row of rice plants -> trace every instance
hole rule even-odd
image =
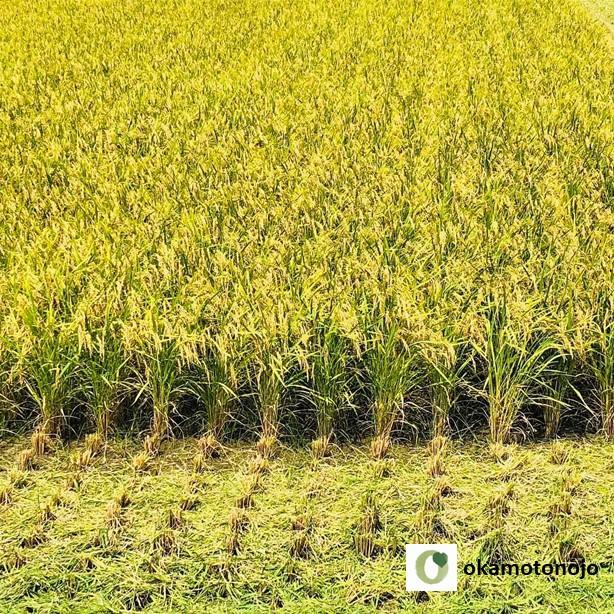
[[[318,327],[312,346],[285,343],[279,350],[265,347],[238,360],[219,353],[208,362],[184,364],[178,348],[162,342],[153,357],[149,356],[142,371],[138,370],[143,356],[133,364],[125,361],[124,368],[131,368],[132,377],[124,373],[119,381],[115,359],[111,371],[88,382],[105,409],[89,410],[99,405],[87,405],[86,415],[95,430],[96,447],[120,421],[119,407],[131,409],[120,390],[132,390],[132,406],[146,394],[150,397],[151,431],[145,447],[154,456],[162,440],[171,434],[175,404],[190,402],[190,409],[203,423],[203,446],[215,454],[229,421],[247,420],[246,406],[255,404],[259,420],[259,451],[264,457],[271,454],[279,435],[285,400],[294,395],[311,409],[305,425],[314,428],[314,450],[324,455],[334,434],[345,422],[360,419],[361,404],[371,408],[371,422],[358,427],[358,436],[372,435],[372,454],[384,458],[395,428],[402,424],[439,434],[449,433],[449,420],[460,394],[486,404],[491,440],[506,443],[517,427],[522,428],[518,419],[525,409],[541,411],[547,436],[556,436],[563,414],[573,404],[589,417],[599,410],[601,428],[608,438],[614,437],[614,324],[600,327],[588,351],[576,351],[566,339],[547,333],[540,327],[524,327],[521,333],[510,322],[505,301],[491,303],[486,313],[483,344],[466,345],[446,340],[439,345],[425,341],[410,343],[393,324],[366,336],[365,344],[352,352],[351,340],[335,330]],[[72,378],[61,372],[62,388],[46,378],[35,387],[40,416],[32,454],[44,453],[50,443],[44,439],[61,431],[62,419],[68,408],[83,407],[83,398],[77,394],[88,386],[78,378],[89,376],[75,365]],[[585,374],[590,371],[592,377],[587,385]]]

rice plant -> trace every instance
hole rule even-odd
[[[237,377],[236,359],[225,351],[224,347],[219,344],[212,343],[212,347],[198,366],[196,372],[187,384],[187,388],[204,404],[206,415],[204,434],[201,440],[201,451],[206,458],[219,455],[221,442],[224,436],[224,430],[230,416],[232,401],[236,399]]]
[[[450,528],[443,515],[444,504],[443,499],[449,492],[449,484],[440,477],[432,482],[424,491],[421,495],[419,501],[419,507],[415,521],[415,539],[418,543],[422,542],[425,543],[451,537],[451,533]]]
[[[379,554],[381,547],[377,542],[377,537],[382,527],[379,507],[375,499],[375,494],[370,492],[365,495],[362,505],[362,511],[361,516],[355,528],[354,539],[354,545],[357,553],[366,558],[373,558]]]
[[[546,387],[541,404],[543,408],[546,438],[552,438],[557,436],[563,414],[569,407],[569,398],[573,392],[580,400],[582,396],[575,386],[574,381],[582,352],[583,340],[577,340],[578,329],[576,311],[572,292],[566,303],[557,326],[552,333],[556,341],[553,347],[549,352],[552,356],[549,367],[543,380]]]
[[[429,441],[428,451],[430,455],[427,464],[427,473],[432,478],[437,478],[444,475],[446,471],[445,466],[445,453],[447,445],[447,439],[443,436],[438,436]]]
[[[315,529],[315,523],[312,511],[305,505],[303,512],[295,514],[291,523],[291,527],[293,534],[293,538],[289,550],[292,557],[299,559],[308,559],[313,553],[313,547],[312,542]]]
[[[82,360],[84,367],[82,377],[86,397],[94,419],[95,432],[105,440],[118,418],[118,409],[121,399],[121,392],[127,380],[125,373],[127,361],[119,337],[111,325],[106,325],[91,342],[92,348]]]
[[[316,338],[314,351],[311,363],[310,383],[311,401],[315,408],[317,425],[317,436],[312,445],[316,457],[321,457],[327,453],[335,425],[339,418],[340,414],[349,403],[350,390],[349,385],[348,344],[341,334],[333,328],[326,326],[319,326],[316,331]]]
[[[549,336],[545,337],[531,326],[527,330],[519,332],[509,323],[506,299],[489,304],[485,319],[485,345],[476,349],[486,362],[485,396],[488,402],[490,436],[493,443],[504,443],[509,440],[512,429],[520,411],[527,403],[538,398],[536,391],[542,386],[545,375],[552,366],[556,354],[551,351],[557,345]]]
[[[402,419],[406,396],[417,384],[422,374],[415,350],[399,339],[397,328],[392,326],[379,335],[370,340],[364,355],[364,367],[371,399],[375,431],[375,436],[371,448],[374,458],[383,458],[389,449],[393,429],[398,420]]]
[[[45,340],[32,350],[33,354],[29,360],[25,383],[27,390],[39,409],[41,420],[38,428],[42,434],[57,435],[66,417],[66,411],[70,406],[70,400],[71,394],[74,389],[74,374],[79,365],[75,356],[70,354],[62,344],[52,340]]]
[[[170,434],[171,424],[171,414],[176,397],[183,391],[180,373],[180,359],[178,345],[172,341],[163,339],[158,341],[149,349],[142,351],[139,362],[143,365],[142,382],[139,389],[139,396],[145,391],[151,399],[153,413],[151,424],[151,437],[159,442]]]
[[[432,418],[432,425],[431,430],[433,438],[442,437],[449,433],[449,419],[450,413],[456,402],[460,393],[460,386],[463,380],[463,372],[468,365],[471,355],[460,346],[459,341],[454,339],[454,334],[447,328],[438,343],[430,343],[424,348],[422,353],[426,368],[426,375],[430,390]],[[464,353],[469,355],[465,358],[461,357]]]
[[[284,389],[284,376],[287,367],[282,354],[278,351],[267,349],[258,359],[256,366],[255,381],[258,413],[260,420],[260,438],[257,445],[257,449],[261,457],[268,458],[274,454],[278,436],[281,396]]]
[[[552,362],[552,373],[546,380],[547,389],[542,403],[543,407],[545,427],[545,434],[546,438],[552,438],[556,436],[559,430],[563,410],[567,408],[567,404],[565,398],[570,386],[570,377],[573,364],[569,357],[565,355],[561,352],[557,352],[558,356]]]
[[[592,345],[590,351],[590,362],[594,376],[598,383],[598,394],[601,413],[602,428],[606,438],[610,440],[614,439],[614,305],[613,300],[610,296],[600,300],[598,304],[599,309],[596,320]]]

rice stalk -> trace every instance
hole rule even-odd
[[[364,362],[371,399],[375,431],[375,436],[371,444],[371,455],[377,459],[384,458],[388,451],[394,426],[402,416],[406,396],[418,382],[421,374],[415,352],[398,338],[398,329],[393,325],[383,335],[372,339],[365,353]]]
[[[504,298],[496,302],[491,302],[486,313],[486,344],[484,348],[478,348],[486,363],[487,372],[484,393],[488,402],[490,433],[491,441],[496,444],[508,443],[515,422],[521,409],[530,401],[538,398],[538,390],[543,388],[543,382],[554,360],[556,344],[549,336],[545,337],[531,329],[520,336],[510,324],[506,299]]]

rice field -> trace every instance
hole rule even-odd
[[[270,440],[289,430],[328,437],[345,418],[360,436],[373,435],[383,454],[394,429],[445,431],[451,412],[466,418],[459,394],[484,410],[492,439],[502,442],[534,430],[523,414],[533,413],[553,435],[571,404],[590,427],[614,435],[614,342],[612,318],[612,188],[613,64],[604,29],[576,2],[505,1],[493,6],[475,1],[450,2],[264,3],[127,2],[15,3],[2,7],[2,124],[1,351],[3,414],[9,422],[27,417],[49,435],[86,422],[102,435],[118,424],[137,420],[161,440],[181,427],[181,417],[217,439],[241,425]]]
[[[614,421],[614,10],[612,0],[409,0],[197,2],[193,0],[17,0],[0,4],[0,476],[1,538],[7,556],[0,573],[0,599],[9,610],[29,604],[44,611],[143,609],[220,608],[321,610],[417,607],[398,581],[403,543],[446,535],[501,556],[544,548],[551,556],[581,558],[580,549],[605,555],[612,526],[607,513]],[[509,527],[539,511],[541,493],[518,499],[512,486],[470,494],[445,525],[441,516],[450,448],[470,491],[518,457],[541,467],[540,488],[561,490],[551,510],[548,541],[527,532],[508,544]],[[519,607],[569,612],[606,601],[604,578],[572,595],[538,587],[497,589],[471,581],[448,604],[460,611],[511,611]],[[576,479],[558,470],[566,463],[584,463],[600,522],[575,520]],[[341,490],[336,516],[313,506],[302,482],[326,474],[331,493]],[[545,467],[540,455],[551,448],[564,458]],[[491,525],[468,529],[482,508]],[[444,602],[436,598],[419,606],[436,611]],[[276,555],[264,567],[256,565],[273,548]]]

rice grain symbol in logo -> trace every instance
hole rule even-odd
[[[427,584],[432,585],[438,584],[446,578],[449,570],[448,559],[448,555],[443,552],[439,552],[435,550],[426,550],[417,557],[415,563],[415,568],[416,574],[421,581]],[[435,568],[438,572],[433,576],[429,576],[426,572],[426,565],[429,560],[432,560],[435,564]]]

